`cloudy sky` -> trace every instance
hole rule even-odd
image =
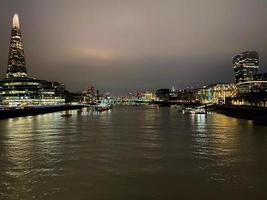
[[[233,81],[232,59],[233,55],[246,50],[256,50],[260,55],[260,68],[262,72],[267,71],[267,0],[74,0],[1,0],[0,13],[0,76],[4,78],[6,70],[12,18],[15,13],[19,13],[25,49],[28,75],[42,79],[59,81],[66,84],[67,89],[74,91],[82,90],[89,85],[93,85],[103,91],[109,91],[117,94],[142,89],[146,90],[173,86],[180,88],[205,85],[209,83]]]

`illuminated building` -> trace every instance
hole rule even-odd
[[[82,92],[82,102],[85,103],[95,103],[97,99],[98,94],[97,96],[95,90],[96,89],[92,86],[88,86],[86,90]]]
[[[233,60],[234,71],[235,81],[237,85],[239,95],[240,94],[251,93],[251,92],[255,93],[256,92],[266,92],[267,90],[267,74],[258,74],[259,64],[259,56],[257,52],[253,51],[248,51],[240,54],[234,57]]]
[[[196,101],[197,100],[202,104],[207,104],[212,102],[212,88],[210,87],[205,86],[203,87],[198,89],[196,97]]]
[[[22,77],[24,78],[7,78],[0,81],[0,97],[3,104],[14,105],[28,106],[33,105],[46,105],[61,104],[65,103],[65,89],[64,85],[56,82],[51,82],[43,80],[33,79],[35,78]]]
[[[13,24],[11,34],[10,46],[9,51],[8,63],[7,74],[6,73],[7,78],[14,77],[25,77],[27,76],[26,65],[25,61],[24,50],[22,41],[22,37],[20,29],[19,20],[18,16],[16,13],[13,18]]]
[[[235,84],[229,83],[231,84],[217,84],[212,87],[212,94],[213,92],[212,98],[212,102],[215,103],[219,104],[222,103],[224,104],[226,102],[226,98],[232,98],[236,96],[237,94],[237,88]]]
[[[188,88],[186,89],[178,90],[175,98],[178,101],[176,102],[188,104],[193,103],[199,103],[196,97],[197,91],[196,89]]]
[[[244,106],[265,107],[267,106],[267,73],[262,74],[258,73],[259,65],[259,57],[257,52],[245,52],[239,55],[238,55],[233,58],[234,72],[237,90],[237,95],[229,100],[232,105]]]
[[[142,103],[149,102],[153,102],[151,101],[155,100],[156,96],[155,98],[155,93],[147,91],[145,92],[138,92],[138,95],[134,97],[133,96],[133,100],[135,100],[137,102],[144,102]]]
[[[249,81],[241,83],[237,83],[238,91],[239,94],[252,93],[267,92],[267,81],[263,81],[259,80],[260,81],[254,80],[256,81]]]
[[[252,81],[254,80],[254,76],[258,73],[259,63],[259,56],[257,52],[253,51],[247,51],[233,57],[233,64],[235,80],[236,83],[244,82],[248,81]]]
[[[0,99],[2,104],[9,105],[29,106],[34,105],[50,105],[61,104],[65,103],[65,85],[55,82],[51,82],[43,80],[39,80],[34,78],[28,77],[26,69],[25,57],[24,52],[21,33],[20,29],[19,18],[16,13],[13,18],[13,23],[12,27],[10,45],[9,49],[8,64],[7,69],[6,78],[0,81]]]
[[[266,92],[249,92],[251,93],[246,93],[240,94],[235,98],[229,99],[231,100],[231,104],[237,106],[244,106],[261,107],[267,107],[267,97]]]
[[[152,92],[145,92],[144,95],[144,99],[148,101],[152,101],[155,100],[155,94]]]
[[[210,85],[199,89],[197,93],[197,99],[203,104],[210,104],[208,103],[217,104],[223,104],[226,102],[226,98],[232,98],[236,96],[237,94],[237,89],[236,85],[232,83],[228,84],[225,84],[220,83],[216,84]]]

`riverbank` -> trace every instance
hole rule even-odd
[[[250,120],[259,121],[266,121],[267,123],[267,108],[263,108],[247,106],[228,106],[222,105],[224,106],[215,106],[215,111],[219,113],[238,118],[246,119]]]
[[[35,115],[50,113],[55,112],[63,111],[68,110],[73,110],[80,109],[84,106],[80,105],[54,105],[52,106],[39,106],[29,107],[17,108],[1,109],[0,112],[0,119],[13,118],[17,117],[21,117]]]

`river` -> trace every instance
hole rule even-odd
[[[177,112],[174,108],[150,106],[116,106],[111,110],[107,112],[96,113],[86,109],[82,111],[71,111],[72,116],[68,118],[61,117],[61,113],[53,113],[34,116],[0,120],[0,200],[9,200],[52,199],[56,200],[83,199],[102,200],[125,199],[129,200],[172,199],[267,199],[267,124],[259,124],[252,121],[234,118],[219,114],[213,113],[206,115],[188,115]]]

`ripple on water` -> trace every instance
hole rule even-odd
[[[246,121],[215,114],[200,116],[181,115],[171,108],[141,107],[115,107],[110,113],[95,114],[84,111],[80,113],[74,112],[71,118],[67,119],[60,117],[60,113],[56,113],[31,117],[6,120],[0,120],[0,199],[82,199],[89,196],[93,199],[127,199],[133,196],[137,199],[152,199],[152,193],[155,197],[175,197],[180,196],[189,197],[205,197],[209,196],[210,191],[218,191],[219,196],[225,197],[225,191],[235,194],[241,190],[255,192],[254,194],[264,196],[267,183],[266,167],[267,169],[266,127]]]

